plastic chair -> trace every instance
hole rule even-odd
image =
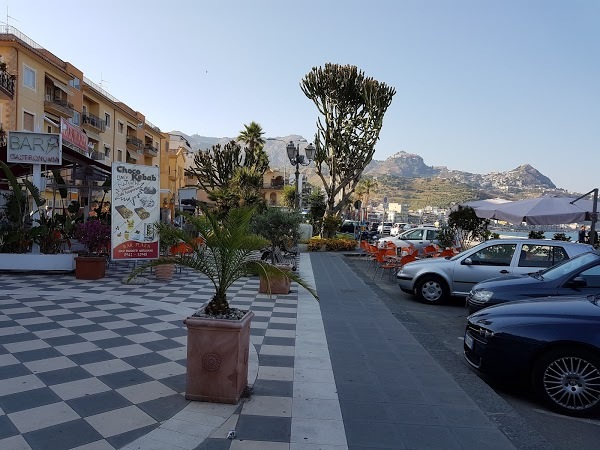
[[[379,252],[375,254],[377,264],[374,272],[373,279],[375,278],[378,269],[382,269],[381,278],[383,278],[383,274],[385,270],[392,270],[395,272],[399,264],[386,259],[385,251],[383,252]],[[391,271],[388,276],[391,277]]]
[[[434,244],[430,244],[423,248],[423,257],[432,257],[437,254],[439,253],[439,249]]]

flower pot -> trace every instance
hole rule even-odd
[[[164,264],[162,265],[157,266],[153,269],[155,270],[156,278],[158,280],[164,281],[168,281],[172,279],[175,267],[175,264]]]
[[[75,258],[75,274],[77,279],[94,280],[105,277],[106,269],[106,258],[102,257],[87,257],[79,256]]]
[[[260,275],[259,293],[284,294],[289,294],[291,285],[291,281],[290,278],[281,276],[270,276],[268,280],[264,275]],[[293,266],[287,265],[278,265],[279,268],[284,271],[291,271]]]
[[[232,320],[190,317],[184,320],[187,330],[187,373],[185,398],[189,400],[236,404],[239,400],[244,389],[247,385],[248,369],[248,360],[250,340],[250,322],[255,313],[248,311],[241,320]]]

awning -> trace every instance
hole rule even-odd
[[[93,132],[88,130],[84,130],[84,132],[88,137],[89,138],[99,142],[101,141],[101,138],[99,134]]]
[[[44,119],[44,120],[55,127],[60,129],[60,124],[56,122],[47,116],[45,114]]]
[[[69,95],[73,95],[70,88],[63,82],[59,80],[48,74],[46,74],[46,77],[51,80],[54,85],[54,86],[58,88],[64,92]]]
[[[140,154],[134,151],[127,150],[127,155],[128,153],[129,157],[137,160],[140,155]]]

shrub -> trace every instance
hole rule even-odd
[[[544,232],[540,230],[531,230],[528,235],[528,238],[531,239],[544,239],[545,237]]]
[[[555,233],[552,238],[553,240],[566,241],[571,241],[571,237],[565,235],[567,234],[564,233]]]
[[[319,251],[324,246],[326,251],[350,251],[356,249],[357,241],[353,239],[324,238],[317,238],[311,238],[308,244],[308,251]]]
[[[75,233],[75,238],[80,242],[86,246],[87,250],[90,254],[96,254],[107,251],[111,241],[111,227],[108,225],[97,219],[89,219],[87,222],[78,224]]]

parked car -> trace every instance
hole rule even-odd
[[[391,228],[390,232],[390,236],[396,236],[400,234],[406,230],[405,227],[409,225],[406,223],[394,223]]]
[[[344,221],[340,227],[340,231],[346,233],[354,233],[356,228],[357,229],[359,224],[358,221],[348,220],[344,220]]]
[[[420,227],[410,229],[394,237],[384,237],[379,239],[378,246],[384,246],[388,242],[393,242],[398,248],[409,247],[411,244],[416,249],[420,250],[425,247],[432,244],[439,244],[437,238],[438,228],[432,227],[428,227],[418,226]]]
[[[541,270],[580,254],[593,251],[593,246],[565,241],[525,239],[514,238],[512,239],[497,239],[484,242],[451,258],[428,258],[412,262],[404,266],[397,274],[398,283],[402,291],[415,295],[423,302],[435,303],[447,299],[450,295],[467,296],[476,283],[496,277],[514,274],[525,274]],[[537,254],[536,265],[531,266],[519,264],[522,249]]]
[[[467,302],[470,313],[492,305],[512,301],[529,299],[550,296],[564,296],[594,294],[600,294],[600,253],[592,252],[582,254],[544,270],[524,275],[510,275],[481,282],[475,285],[468,295]],[[522,249],[518,264],[526,267],[538,263],[531,259],[538,256]]]
[[[524,382],[531,386],[540,398],[551,408],[560,413],[577,416],[600,413],[600,315],[599,296],[575,296],[569,297],[518,301],[486,308],[468,317],[464,341],[464,355],[468,363],[479,371],[506,382]]]
[[[382,222],[384,223],[378,225],[377,230],[377,231],[379,234],[388,235],[390,234],[393,223],[391,222]]]

